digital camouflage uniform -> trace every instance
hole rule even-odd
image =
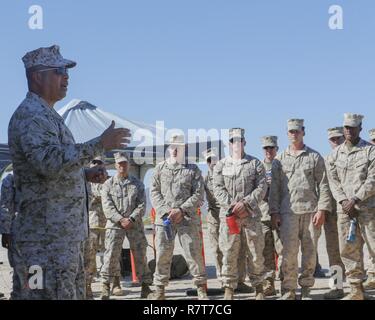
[[[208,172],[204,179],[204,183],[208,208],[207,221],[209,240],[212,250],[214,253],[217,279],[221,281],[221,275],[223,254],[220,248],[219,242],[220,220],[219,213],[220,215],[220,207],[214,196],[213,189],[213,172],[210,168]],[[242,259],[246,254],[246,250],[245,246],[241,246],[241,249],[238,261],[239,267],[238,274],[239,272],[239,282],[245,282],[247,270],[246,259]]]
[[[8,249],[8,260],[11,267],[13,268],[12,283],[13,284],[10,299],[15,300],[20,298],[20,281],[17,273],[15,270],[16,267],[14,263],[15,247],[13,244],[13,231],[12,229],[13,221],[16,215],[15,206],[15,194],[14,179],[13,174],[8,174],[3,180],[1,185],[0,210],[0,234],[9,234],[11,237],[11,241],[10,246]]]
[[[324,226],[324,230],[326,243],[326,247],[328,258],[330,268],[331,266],[337,265],[341,267],[345,274],[345,268],[340,256],[339,243],[338,227],[338,223],[337,205],[335,200],[330,190],[331,211],[326,216]],[[326,170],[328,171],[328,166],[326,164]],[[328,178],[328,172],[327,173]]]
[[[265,279],[276,279],[276,271],[275,252],[278,257],[278,267],[281,266],[282,258],[282,245],[279,233],[277,230],[272,230],[271,217],[269,210],[269,205],[268,201],[270,185],[268,187],[265,199],[261,202],[259,207],[261,211],[262,230],[264,235],[265,243],[263,254],[265,261],[264,260],[265,272]],[[272,172],[276,170],[277,171],[277,166],[280,166],[279,162],[275,159],[272,163],[263,161],[263,164],[267,174],[267,172],[272,175]],[[273,169],[274,166],[276,169]]]
[[[21,284],[21,298],[26,299],[83,299],[85,295],[85,282],[83,262],[83,242],[88,234],[87,196],[85,182],[84,166],[89,164],[92,159],[104,152],[99,137],[82,144],[76,144],[70,131],[59,114],[41,98],[33,93],[29,92],[10,120],[8,132],[10,153],[12,158],[16,191],[17,216],[14,221],[14,235],[16,254],[14,258],[14,264],[21,267],[18,271]],[[43,271],[43,289],[30,289],[28,285],[29,268],[34,265],[39,265]]]
[[[235,162],[230,156],[220,160],[214,169],[214,195],[220,205],[220,220],[221,218],[219,241],[223,254],[222,282],[223,287],[236,289],[238,280],[238,258],[246,259],[246,255],[240,258],[240,251],[241,243],[245,244],[247,255],[250,261],[249,266],[250,280],[253,287],[262,284],[263,280],[264,266],[263,250],[264,248],[264,240],[260,218],[261,215],[259,206],[265,195],[267,187],[265,180],[265,172],[262,163],[257,159],[249,155],[244,155],[242,160]],[[226,221],[226,214],[233,203],[242,201],[255,213],[254,217],[249,216],[241,220],[240,226],[241,234],[230,235]]]
[[[197,213],[197,209],[203,204],[204,192],[204,184],[201,172],[197,166],[193,164],[185,164],[171,163],[170,158],[156,165],[151,184],[151,198],[152,204],[156,211],[155,229],[156,235],[156,267],[154,277],[154,284],[157,286],[165,286],[169,283],[171,264],[173,255],[175,235],[177,235],[192,277],[194,285],[201,285],[206,284],[207,280],[206,272],[202,252],[202,240],[200,234],[200,219]],[[182,221],[177,224],[172,225],[173,233],[174,237],[172,241],[167,239],[163,228],[163,216],[168,215],[172,208],[181,208],[184,214]]]
[[[121,254],[125,237],[126,236],[129,242],[130,248],[133,253],[137,276],[141,283],[152,284],[151,274],[147,264],[147,259],[146,252],[148,243],[146,238],[142,219],[145,212],[145,203],[146,199],[145,195],[144,184],[134,176],[130,176],[123,178],[117,174],[107,180],[103,185],[101,193],[102,203],[104,213],[107,219],[106,228],[104,262],[101,273],[103,282],[109,284],[113,277],[121,277],[120,262]],[[135,221],[129,230],[124,230],[121,226],[119,221],[124,218],[134,218]]]
[[[87,183],[87,189],[89,197],[89,236],[85,242],[84,249],[84,261],[85,265],[86,281],[87,285],[91,284],[96,273],[97,272],[96,257],[97,252],[104,249],[105,230],[106,220],[102,207],[101,194],[102,184],[96,183]]]
[[[329,155],[327,163],[330,185],[332,193],[337,202],[339,243],[341,258],[345,266],[346,272],[346,279],[351,284],[360,284],[364,278],[363,244],[367,243],[370,259],[368,270],[369,275],[375,276],[375,147],[361,139],[359,143],[350,150],[345,142],[337,148]],[[355,207],[358,214],[358,225],[356,229],[356,238],[354,242],[347,242],[346,239],[349,233],[350,219],[348,215],[344,214],[340,202],[351,199],[356,196],[360,201]]]
[[[298,279],[298,282],[301,287],[312,287],[315,281],[313,275],[315,270],[317,241],[321,232],[321,228],[316,228],[311,221],[315,213],[319,210],[331,211],[329,188],[326,173],[324,160],[319,153],[306,146],[296,155],[292,154],[289,147],[277,157],[281,165],[279,171],[272,174],[272,183],[270,191],[270,213],[281,213],[281,221],[280,234],[283,246],[282,255],[282,270],[284,278],[282,282],[282,288],[286,290],[295,290],[297,287],[298,267],[298,255],[300,244],[302,253],[302,272]]]

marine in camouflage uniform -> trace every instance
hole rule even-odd
[[[219,241],[220,219],[219,215],[220,211],[220,207],[214,196],[213,189],[213,169],[218,160],[217,152],[215,148],[206,150],[204,154],[208,167],[208,172],[204,179],[204,185],[208,207],[207,221],[209,240],[213,252],[214,252],[216,271],[217,279],[221,282],[221,275],[223,255],[219,245]],[[246,247],[242,245],[238,261],[239,267],[239,278],[236,292],[243,293],[252,293],[253,289],[245,284],[247,268],[247,259],[242,259],[246,254]]]
[[[276,291],[274,283],[276,276],[276,269],[280,267],[282,260],[281,251],[282,253],[282,245],[279,233],[279,231],[272,229],[271,218],[269,210],[269,192],[272,181],[272,172],[279,169],[280,163],[274,158],[278,150],[277,137],[275,136],[264,136],[262,139],[262,147],[265,153],[265,159],[262,161],[265,168],[266,176],[266,181],[268,186],[266,196],[259,206],[262,214],[261,219],[263,232],[265,240],[265,245],[263,253],[265,261],[264,263],[265,267],[265,275],[264,292],[265,296],[271,296],[276,295]],[[276,265],[276,256],[278,259],[278,265]]]
[[[185,164],[184,157],[185,148],[184,137],[179,135],[171,136],[169,149],[170,157],[166,160],[160,163],[155,167],[151,185],[151,198],[152,204],[156,211],[155,229],[156,235],[155,241],[156,245],[156,267],[154,275],[154,283],[157,289],[153,298],[159,300],[165,299],[165,287],[169,282],[171,265],[173,254],[176,234],[183,250],[183,254],[193,278],[193,284],[197,286],[198,294],[198,299],[207,299],[206,287],[207,279],[205,267],[202,252],[202,240],[200,234],[200,219],[197,213],[197,209],[203,204],[204,190],[204,184],[201,172],[195,164]],[[172,223],[172,234],[170,239],[165,235],[163,224],[163,220],[169,217]]]
[[[214,169],[214,195],[220,205],[220,228],[219,241],[223,254],[222,284],[225,289],[225,294],[224,299],[233,299],[233,294],[238,282],[238,259],[241,258],[245,260],[247,256],[239,257],[241,242],[246,246],[247,255],[250,259],[249,269],[252,286],[256,288],[256,299],[263,299],[263,286],[264,264],[263,252],[264,248],[264,239],[260,219],[261,215],[259,205],[264,198],[267,188],[264,167],[258,159],[244,153],[245,138],[244,137],[244,129],[238,128],[234,128],[229,130],[230,145],[232,154],[218,162]],[[236,217],[237,223],[240,229],[240,234],[230,234],[228,226],[226,222],[226,215],[230,209]]]
[[[87,183],[87,189],[89,200],[89,236],[84,244],[84,262],[86,278],[86,297],[91,300],[93,297],[91,286],[93,279],[97,272],[96,256],[97,252],[104,249],[105,230],[106,220],[102,206],[101,197],[102,183]],[[89,167],[100,166],[105,170],[105,166],[102,157],[96,157]]]
[[[364,279],[363,243],[367,243],[370,259],[368,269],[368,279],[364,285],[366,289],[371,289],[375,288],[375,147],[360,138],[360,132],[362,129],[362,115],[347,113],[344,116],[344,133],[346,141],[338,147],[329,155],[327,163],[331,190],[333,195],[337,202],[339,243],[341,257],[346,269],[346,278],[350,285],[351,293],[343,299],[356,300],[364,300],[364,293],[362,283]],[[347,240],[349,234],[351,222],[356,220],[355,235],[355,239]]]
[[[337,207],[335,199],[333,197],[331,192],[330,192],[332,211],[326,215],[326,219],[324,225],[324,230],[326,242],[326,248],[328,256],[329,265],[330,267],[337,266],[341,267],[343,276],[345,273],[345,268],[340,256],[339,243],[337,220]],[[343,127],[337,127],[328,129],[328,138],[332,149],[334,149],[344,142]],[[324,294],[324,299],[340,299],[344,297],[344,292],[342,288],[335,284],[329,291]],[[327,165],[326,168],[328,170]]]
[[[143,183],[135,177],[128,174],[128,159],[125,153],[120,152],[114,154],[116,164],[117,174],[106,181],[103,185],[101,194],[103,210],[107,219],[105,239],[105,245],[104,262],[101,273],[103,286],[102,295],[102,299],[109,299],[109,286],[112,279],[121,277],[120,262],[121,254],[125,237],[126,236],[129,242],[130,248],[133,253],[137,276],[142,285],[141,298],[146,298],[151,292],[149,286],[152,282],[151,273],[148,267],[146,252],[148,243],[146,238],[142,219],[145,212],[146,197]],[[115,283],[113,287],[119,287],[120,283]],[[123,221],[126,221],[127,227],[124,227]]]
[[[3,244],[5,244],[4,238],[7,238],[7,242],[6,247],[8,250],[8,260],[10,265],[13,269],[12,282],[12,291],[10,297],[11,300],[16,300],[20,298],[20,281],[18,277],[18,274],[15,269],[16,268],[13,257],[15,253],[15,247],[13,244],[13,234],[12,225],[16,215],[15,206],[15,194],[14,179],[13,174],[8,174],[3,180],[1,185],[0,210],[0,234],[2,234],[3,240]]]
[[[297,281],[302,288],[300,297],[304,300],[310,300],[310,288],[315,284],[314,273],[316,262],[316,255],[317,241],[321,232],[321,226],[324,221],[325,215],[331,208],[329,189],[324,160],[319,153],[304,145],[303,138],[305,132],[303,119],[290,119],[288,123],[288,134],[291,144],[285,151],[277,156],[281,165],[279,172],[272,173],[272,182],[269,201],[273,223],[277,228],[280,222],[280,234],[283,246],[282,255],[282,270],[284,278],[282,282],[282,299],[290,300],[295,299],[295,291],[297,287]],[[298,279],[298,253],[300,245],[302,253],[302,272]]]
[[[21,299],[85,299],[85,279],[83,261],[83,242],[88,234],[88,213],[85,183],[86,177],[93,181],[98,177],[93,170],[82,169],[95,157],[105,152],[103,143],[108,147],[120,145],[119,138],[127,135],[127,129],[113,129],[115,123],[101,136],[84,143],[76,144],[72,134],[61,117],[53,108],[55,102],[63,98],[66,94],[68,76],[67,69],[75,66],[75,62],[62,58],[58,45],[46,48],[40,48],[26,54],[23,58],[29,83],[29,91],[25,99],[13,114],[8,127],[9,149],[13,164],[16,193],[16,207],[17,215],[14,221],[14,242],[16,253],[13,258],[21,285]],[[33,91],[46,95],[45,89],[50,90],[48,94],[49,103]],[[34,274],[33,269],[36,265],[38,272]]]

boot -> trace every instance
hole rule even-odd
[[[368,276],[367,280],[363,283],[363,286],[364,290],[371,290],[375,289],[375,274],[371,273],[369,273]]]
[[[234,300],[234,292],[233,288],[225,287],[224,301],[225,300]]]
[[[264,291],[264,296],[272,296],[276,295],[276,291],[274,283],[274,279],[271,278],[267,278],[265,281],[263,289]]]
[[[197,288],[197,292],[198,300],[209,300],[208,296],[207,295],[206,285],[198,285]]]
[[[325,278],[326,276],[320,264],[318,263],[317,262],[316,267],[314,273],[314,278]]]
[[[112,294],[115,296],[122,296],[124,295],[123,291],[121,287],[120,281],[120,277],[118,276],[114,277],[114,278],[112,290]]]
[[[264,300],[263,284],[258,284],[260,285],[257,285],[255,289],[256,293],[255,300]]]
[[[109,300],[110,294],[110,284],[108,283],[103,283],[102,286],[101,296],[101,300]]]
[[[334,300],[341,299],[345,296],[344,291],[343,289],[331,289],[331,290],[327,292],[323,295],[324,299],[329,300]]]
[[[86,287],[86,300],[92,300],[94,299],[92,290],[91,285],[92,284],[87,284]]]
[[[149,298],[147,297],[152,293],[154,292],[150,289],[150,288],[149,284],[143,283],[142,282],[141,289],[141,296],[139,296],[143,299]]]
[[[296,300],[295,290],[289,290],[285,289],[282,291],[284,291],[283,295],[277,300]]]
[[[252,293],[254,292],[254,288],[253,288],[250,286],[249,286],[243,282],[239,282],[236,289],[235,290],[236,293]]]
[[[310,288],[308,287],[302,287],[301,290],[301,300],[312,300],[312,298],[310,296]]]
[[[156,287],[156,291],[149,295],[148,294],[148,299],[151,300],[165,300],[165,287],[162,285],[157,285]]]
[[[341,300],[363,300],[365,299],[362,284],[354,283],[356,284],[350,284],[351,290],[351,292]]]

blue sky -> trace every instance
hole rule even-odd
[[[356,112],[365,114],[363,138],[368,138],[367,130],[375,126],[375,48],[374,44],[375,24],[375,1],[277,0],[192,0],[82,1],[2,0],[0,21],[0,65],[2,73],[0,80],[1,113],[0,122],[0,142],[7,142],[7,126],[12,113],[25,96],[27,88],[21,58],[28,50],[59,43],[63,56],[78,61],[78,66],[70,72],[70,84],[67,97],[56,105],[57,110],[74,98],[86,100],[106,110],[127,118],[153,124],[157,120],[164,120],[167,128],[226,128],[241,126],[247,130],[247,152],[261,157],[260,137],[266,134],[279,135],[281,148],[286,148],[286,119],[300,117],[305,119],[307,131],[306,143],[323,154],[329,151],[326,134],[326,128],[342,124],[343,112]],[[333,4],[341,5],[344,11],[344,30],[333,31],[328,28],[328,7]],[[44,11],[44,30],[30,30],[28,26],[28,7],[33,4],[41,5]]]

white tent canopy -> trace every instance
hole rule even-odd
[[[71,131],[77,143],[82,143],[90,140],[100,135],[110,125],[112,120],[116,122],[116,127],[122,127],[130,129],[132,133],[132,141],[126,149],[133,160],[144,159],[151,160],[146,163],[152,165],[159,160],[163,160],[167,146],[165,142],[165,134],[167,129],[163,127],[158,127],[140,122],[129,120],[108,112],[102,110],[86,101],[74,99],[58,111],[65,123]],[[204,160],[201,153],[213,145],[219,150],[220,155],[224,155],[223,145],[220,140],[210,141],[205,140],[197,142],[188,142],[187,147],[187,156],[190,160],[199,162]]]
[[[90,140],[100,135],[110,125],[112,120],[116,122],[116,127],[122,127],[130,129],[133,135],[136,131],[141,130],[142,136],[153,139],[152,145],[154,145],[156,141],[164,141],[163,133],[164,134],[162,127],[159,131],[155,126],[125,119],[112,113],[106,112],[91,104],[85,101],[74,99],[58,111],[64,120],[65,124],[69,127],[77,143],[82,143]],[[135,146],[136,142],[132,142],[129,146]]]

